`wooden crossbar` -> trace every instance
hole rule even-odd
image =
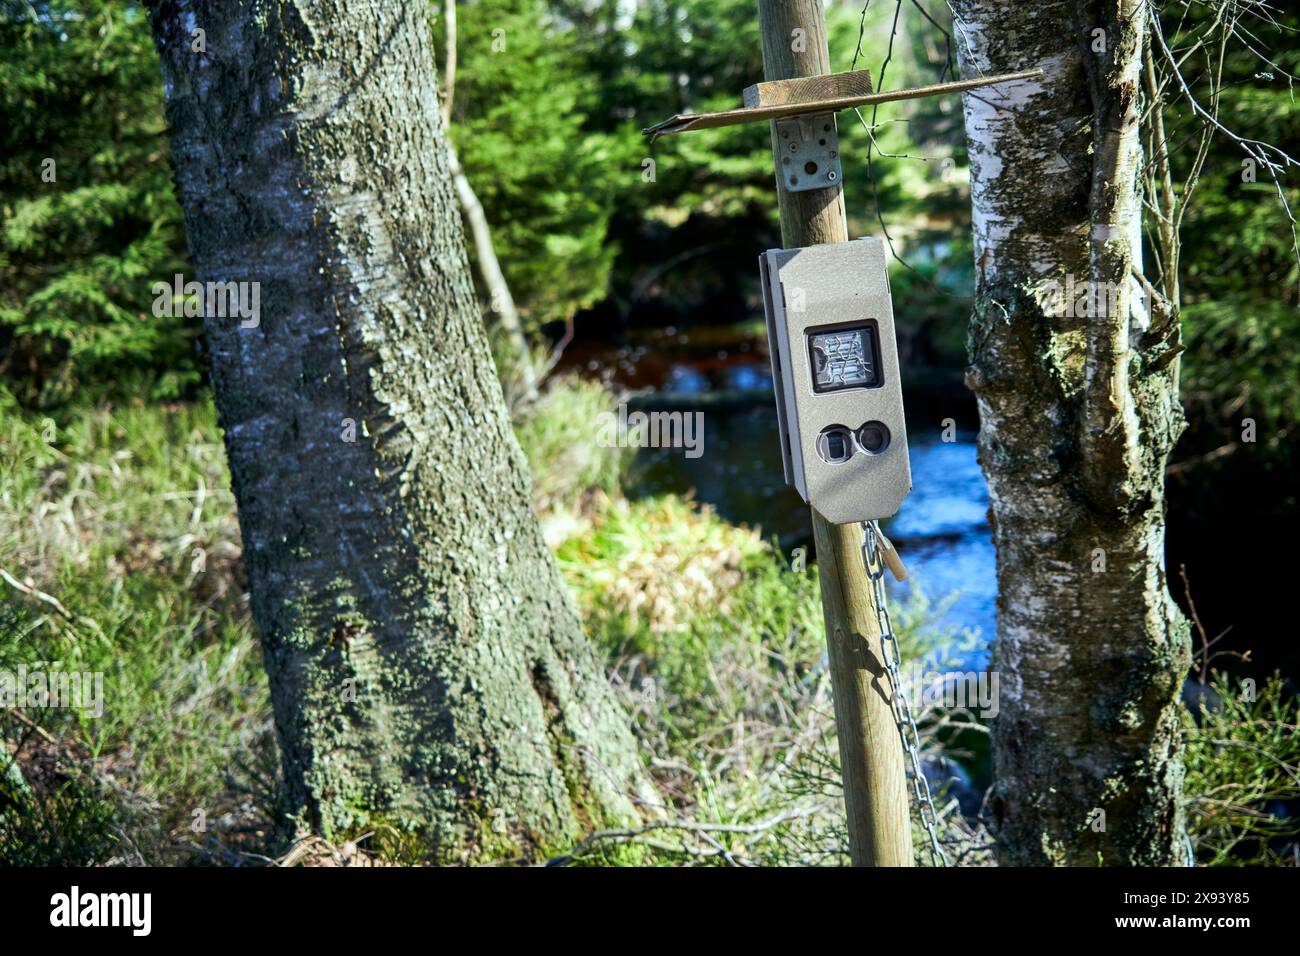
[[[1040,69],[878,93],[863,93],[819,99],[809,99],[699,114],[680,114],[643,130],[643,134],[652,138],[699,129],[714,128],[785,118],[798,115],[831,112],[862,106],[961,92],[997,84],[1040,77],[1044,72]],[[753,98],[757,101],[760,95],[759,88],[769,84],[757,84]],[[815,79],[831,79],[829,75]]]

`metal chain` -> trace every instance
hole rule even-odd
[[[862,522],[863,533],[862,554],[864,567],[872,586],[880,633],[881,655],[888,671],[891,687],[890,705],[910,767],[906,772],[910,778],[920,820],[929,837],[931,861],[934,866],[948,866],[948,861],[940,845],[937,833],[938,818],[928,782],[922,770],[920,758],[920,738],[904,691],[900,665],[901,660],[898,643],[893,631],[887,604],[884,580],[885,567],[880,554],[880,531],[875,521]]]

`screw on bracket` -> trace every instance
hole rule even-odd
[[[791,117],[775,121],[779,138],[789,142],[789,152],[799,154],[800,163],[792,163],[790,157],[783,157],[777,171],[779,182],[789,193],[837,186],[841,174],[835,118],[832,112]]]

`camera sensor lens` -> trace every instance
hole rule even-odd
[[[890,440],[890,435],[886,426],[880,422],[873,421],[865,424],[858,430],[858,440],[863,449],[869,454],[880,454],[887,448]]]

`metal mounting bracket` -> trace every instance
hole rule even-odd
[[[777,177],[783,188],[791,193],[839,186],[842,179],[835,115],[831,112],[799,115],[775,120],[776,133],[778,145]]]

